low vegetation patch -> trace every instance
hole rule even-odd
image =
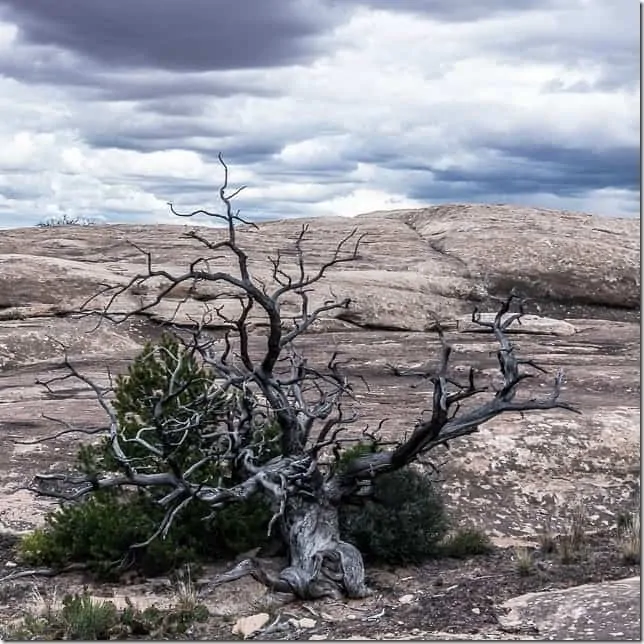
[[[373,496],[360,507],[343,507],[340,513],[340,525],[342,538],[356,545],[368,561],[397,565],[419,563],[440,553],[440,543],[449,527],[445,506],[432,480],[428,475],[411,468],[406,468],[380,477],[375,481]]]
[[[617,544],[618,548],[625,563],[630,564],[640,564],[641,556],[641,528],[640,513],[639,509],[635,511],[625,512],[618,516],[617,529],[618,529]]]
[[[514,549],[514,559],[517,573],[521,576],[529,576],[535,572],[535,566],[532,553],[526,546],[521,546]]]
[[[37,226],[42,228],[46,228],[70,226],[90,226],[98,224],[96,220],[88,217],[75,217],[65,214],[48,218],[38,223]]]
[[[20,558],[27,564],[61,569],[72,563],[82,563],[100,579],[116,579],[123,570],[134,568],[147,576],[161,575],[189,563],[227,559],[266,541],[266,531],[270,514],[261,500],[228,507],[213,520],[204,521],[205,511],[197,504],[186,509],[181,522],[174,523],[165,539],[156,539],[141,547],[131,547],[145,542],[153,535],[164,515],[163,509],[149,496],[141,492],[128,493],[124,492],[103,491],[77,503],[67,504],[46,516],[45,526],[23,537],[19,545]]]
[[[444,556],[456,558],[464,558],[488,553],[492,551],[494,547],[490,537],[483,531],[475,527],[465,527],[458,530],[448,536],[441,544],[439,552]]]
[[[550,519],[547,519],[544,526],[538,534],[538,538],[540,549],[543,554],[549,554],[555,552],[557,547],[557,543],[556,536],[553,531]]]
[[[35,608],[12,624],[5,627],[1,634],[3,639],[9,641],[40,640],[78,640],[169,639],[184,635],[194,624],[206,621],[209,614],[205,606],[198,603],[187,606],[179,604],[163,609],[154,606],[141,610],[128,601],[125,608],[119,609],[112,601],[95,599],[87,591],[65,595],[59,602],[55,594],[45,598],[39,592],[34,592]]]
[[[25,563],[61,568],[71,563],[83,563],[101,578],[110,578],[125,569],[135,567],[145,575],[154,576],[176,569],[186,563],[229,558],[266,542],[268,525],[272,513],[264,497],[258,495],[224,508],[209,520],[209,506],[195,499],[181,511],[181,521],[173,521],[163,539],[150,539],[162,524],[166,511],[159,502],[167,494],[164,489],[135,491],[107,488],[64,504],[46,517],[45,526],[24,538],[20,546],[20,552]],[[149,343],[130,367],[127,374],[117,379],[114,404],[124,451],[141,472],[155,471],[163,458],[170,458],[176,467],[185,467],[195,460],[203,444],[209,422],[215,422],[228,411],[226,396],[217,397],[202,408],[204,431],[186,433],[179,430],[168,437],[156,429],[168,421],[180,428],[190,414],[183,405],[185,400],[203,395],[209,384],[207,369],[199,365],[176,337],[165,335],[158,344]],[[100,470],[118,473],[124,468],[112,452],[110,438],[104,438],[97,444],[81,446],[73,468],[90,476]],[[221,484],[233,484],[237,477],[232,468],[223,468],[215,453],[202,464],[200,479],[205,483],[213,480]],[[262,435],[255,439],[263,442],[263,450],[258,450],[263,462],[273,456],[275,431],[267,426]],[[171,377],[182,387],[182,394],[164,402],[161,392]]]
[[[82,563],[100,579],[116,579],[124,569],[134,568],[147,576],[157,576],[179,568],[188,563],[203,563],[228,559],[267,542],[268,526],[271,513],[260,497],[243,504],[228,506],[209,521],[204,521],[205,510],[197,504],[186,509],[181,521],[173,524],[165,539],[155,539],[143,548],[131,548],[132,544],[143,543],[152,535],[163,517],[163,509],[148,495],[142,492],[118,492],[104,490],[76,503],[65,504],[46,517],[45,526],[23,537],[18,547],[21,560],[26,564],[61,569],[72,563]],[[348,506],[340,512],[341,537],[357,546],[370,562],[397,565],[420,562],[436,556],[467,556],[485,551],[486,537],[477,531],[465,530],[443,541],[449,526],[444,504],[429,475],[408,468],[379,478],[375,483],[373,497],[360,506]]]
[[[134,568],[147,576],[161,575],[189,563],[224,560],[269,543],[268,529],[272,512],[264,496],[256,495],[240,503],[227,505],[208,520],[208,506],[193,500],[181,513],[181,520],[173,521],[164,539],[149,539],[163,522],[165,510],[159,503],[166,491],[111,489],[107,488],[66,503],[47,516],[44,527],[24,537],[18,550],[24,563],[61,569],[72,563],[82,563],[99,578],[113,579],[126,569]],[[116,383],[114,405],[120,428],[120,443],[127,457],[141,471],[157,471],[161,466],[159,453],[182,469],[197,460],[205,442],[204,431],[171,433],[172,441],[154,428],[167,421],[180,428],[191,413],[183,401],[200,397],[213,378],[175,336],[164,335],[158,344],[149,343]],[[342,538],[354,544],[369,561],[395,564],[418,563],[447,551],[451,557],[482,553],[482,537],[467,531],[446,546],[441,543],[449,527],[445,506],[431,477],[418,469],[407,467],[375,479],[370,499],[342,507],[339,518]],[[88,475],[101,471],[119,472],[122,468],[111,448],[110,440],[105,437],[97,444],[80,447],[74,468]],[[214,480],[230,486],[237,482],[237,473],[212,450],[212,458],[202,465],[200,479],[206,485]],[[278,432],[269,423],[256,433],[260,464],[276,456]],[[376,441],[366,441],[344,448],[336,465],[339,471],[355,458],[380,449]],[[218,421],[230,412],[230,399],[222,395],[203,407],[204,426]],[[182,388],[182,394],[164,402],[161,396],[170,377]]]

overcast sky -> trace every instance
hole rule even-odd
[[[166,203],[172,201],[177,209],[216,208],[221,173],[216,154],[222,152],[230,166],[231,183],[249,185],[237,202],[247,217],[255,220],[327,214],[352,215],[368,211],[458,202],[512,203],[627,216],[639,215],[639,4],[631,0],[129,0],[0,0],[0,227],[30,225],[54,215],[97,217],[113,222],[171,222]]]

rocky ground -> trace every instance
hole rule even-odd
[[[476,633],[478,637],[549,638],[554,624],[580,639],[624,639],[614,633],[639,630],[639,582],[616,587],[605,582],[639,576],[639,568],[621,563],[613,532],[617,516],[631,501],[639,483],[640,332],[639,327],[639,221],[501,206],[442,206],[416,211],[376,213],[355,218],[310,220],[313,266],[354,226],[366,234],[360,261],[339,268],[311,296],[315,302],[329,296],[354,298],[350,312],[323,320],[306,338],[303,347],[311,361],[322,360],[333,348],[352,360],[349,370],[356,382],[362,422],[374,426],[384,417],[383,434],[393,437],[409,429],[429,403],[428,390],[416,381],[391,377],[386,364],[415,368],[436,360],[438,345],[434,328],[440,320],[455,348],[455,365],[476,367],[480,378],[494,378],[494,345],[488,335],[473,332],[466,318],[474,305],[490,312],[512,286],[533,298],[528,311],[534,315],[513,338],[521,354],[535,359],[551,373],[528,384],[530,394],[546,392],[558,368],[567,373],[563,396],[582,410],[580,417],[561,411],[500,417],[454,447],[443,470],[445,496],[454,519],[484,528],[499,546],[494,553],[467,562],[443,560],[411,570],[369,571],[377,594],[361,604],[289,606],[279,610],[317,621],[303,636],[441,639]],[[36,442],[60,429],[42,415],[62,418],[91,428],[104,421],[89,393],[71,384],[62,398],[52,399],[34,382],[60,372],[61,343],[82,372],[103,382],[107,371],[122,372],[146,339],[159,334],[159,324],[179,307],[179,322],[201,313],[209,294],[203,290],[181,305],[181,297],[123,325],[94,328],[91,320],[74,318],[73,311],[103,283],[120,284],[141,267],[141,255],[128,241],[150,250],[165,268],[180,272],[196,251],[194,243],[181,238],[182,226],[110,226],[2,231],[0,251],[0,531],[14,535],[38,524],[49,505],[15,489],[37,472],[64,466],[79,444],[77,434],[44,444]],[[532,575],[520,576],[512,559],[517,543],[535,548],[546,523],[556,532],[564,532],[573,507],[580,502],[586,508],[586,531],[593,534],[584,559],[574,565],[539,559]],[[225,611],[208,624],[211,636],[227,637],[237,616],[257,613],[267,598],[253,582],[241,582],[207,601]],[[302,221],[267,224],[243,235],[258,274],[269,276],[260,259],[280,248],[286,255]],[[505,627],[503,603],[527,592],[546,591],[552,605],[556,589],[577,586],[579,594],[563,596],[547,612],[548,600],[525,598],[532,608],[514,606]],[[0,589],[0,612],[15,615],[31,580]],[[613,615],[605,624],[583,622],[596,601],[612,607]],[[566,601],[574,603],[577,626],[552,616]],[[153,583],[114,591],[150,599]],[[154,288],[119,302],[124,310],[154,295]],[[2,540],[3,564],[14,559],[8,536]],[[80,580],[68,577],[46,582],[67,586]],[[258,348],[261,343],[262,319],[256,318]],[[290,638],[294,627],[274,636]]]
[[[207,621],[195,625],[186,636],[190,639],[231,639],[235,628],[247,629],[247,637],[263,639],[564,639],[618,640],[639,638],[640,622],[639,597],[639,565],[626,563],[622,557],[616,530],[606,530],[590,534],[568,562],[556,552],[544,553],[540,547],[512,548],[498,547],[488,554],[462,559],[444,558],[413,567],[368,568],[368,581],[375,594],[366,600],[283,603],[253,581],[243,580],[212,592],[206,580],[216,571],[210,566],[196,582],[199,600],[211,613]],[[141,608],[154,604],[161,607],[171,607],[177,600],[177,589],[170,580],[163,578],[140,581],[131,585],[98,583],[71,573],[52,579],[28,578],[5,583],[0,589],[0,620],[15,620],[28,609],[34,610],[34,588],[45,596],[56,593],[59,599],[66,593],[87,589],[96,600],[107,599],[123,607],[126,596]],[[5,536],[0,542],[0,565],[15,575],[22,567],[11,567],[15,561],[15,539]],[[519,562],[527,553],[531,564],[524,568]]]

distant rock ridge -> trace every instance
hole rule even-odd
[[[614,320],[627,313],[638,313],[640,301],[639,220],[592,216],[586,214],[503,205],[447,204],[411,210],[383,211],[353,217],[327,217],[284,220],[260,224],[258,232],[243,227],[239,235],[251,258],[251,270],[269,280],[271,268],[266,256],[282,251],[286,265],[294,268],[294,256],[288,252],[304,223],[310,228],[308,245],[311,270],[333,251],[335,244],[355,227],[365,235],[359,261],[335,268],[312,294],[313,302],[335,297],[351,297],[351,309],[319,322],[318,329],[359,327],[385,330],[426,331],[469,314],[475,304],[492,311],[494,298],[503,297],[513,288],[534,300],[530,313],[553,317],[607,317]],[[0,237],[0,319],[37,318],[65,315],[79,307],[102,283],[121,284],[142,267],[143,257],[129,242],[151,251],[156,264],[179,274],[201,250],[195,241],[181,236],[190,226],[150,225],[110,225],[85,227],[31,228],[4,231]],[[201,313],[207,299],[219,293],[210,286],[198,285],[196,296],[180,307],[178,322]],[[177,292],[174,298],[150,311],[152,318],[168,319],[185,293]],[[124,308],[154,295],[155,287],[121,299]],[[212,239],[223,233],[213,228],[201,228]],[[233,298],[226,305],[235,306]]]

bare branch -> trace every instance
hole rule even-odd
[[[448,371],[452,348],[445,340],[444,334],[439,325],[438,331],[441,344],[441,356],[438,369],[433,373],[430,369],[411,372],[430,381],[433,386],[431,416],[428,420],[419,420],[410,437],[401,442],[393,451],[359,458],[348,468],[341,483],[345,490],[351,490],[351,480],[368,474],[372,476],[404,466],[441,445],[447,446],[449,441],[476,432],[479,426],[503,413],[558,409],[581,413],[574,406],[559,399],[564,378],[561,372],[556,375],[550,395],[541,399],[515,400],[520,383],[534,375],[519,368],[526,365],[540,372],[546,372],[532,360],[518,358],[513,347],[505,333],[512,323],[519,322],[524,312],[523,302],[512,293],[502,304],[492,323],[481,320],[479,312],[475,311],[472,319],[476,323],[491,329],[499,345],[497,356],[503,383],[492,398],[460,414],[460,402],[486,393],[489,388],[475,384],[475,370],[470,367],[467,383],[461,383],[449,376]],[[387,366],[390,372],[402,376],[411,374],[395,367]],[[510,312],[514,301],[518,301],[518,311]]]

